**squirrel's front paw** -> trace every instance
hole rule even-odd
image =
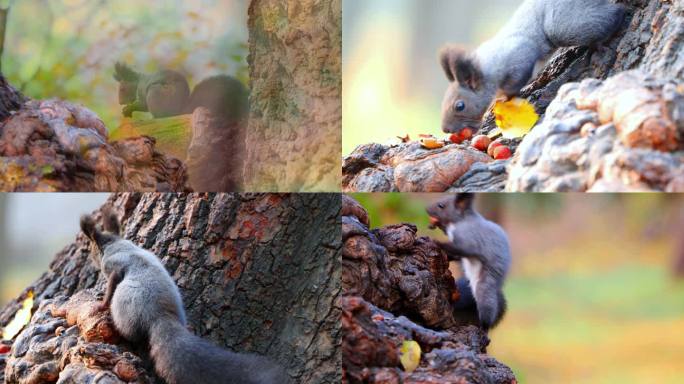
[[[448,244],[445,242],[437,240],[434,240],[434,243],[441,249],[445,251],[449,249],[449,244]]]
[[[131,117],[133,112],[134,112],[134,108],[132,106],[128,105],[124,107],[123,106],[122,113],[124,117]]]
[[[513,97],[508,95],[504,92],[500,90],[496,93],[494,100],[495,103],[500,102],[500,103],[504,103],[510,101]]]

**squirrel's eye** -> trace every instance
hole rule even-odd
[[[463,100],[459,100],[455,102],[453,107],[455,111],[460,112],[462,112],[465,108],[466,106],[464,101]]]
[[[438,208],[443,209],[445,208],[445,205],[443,203],[439,203],[441,204],[438,204]]]

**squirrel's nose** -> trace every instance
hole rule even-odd
[[[442,131],[445,133],[450,134],[448,133],[453,133],[452,129],[452,125],[448,124],[442,124]]]
[[[442,126],[442,130],[443,132],[448,134],[459,133],[463,128],[461,124],[455,123],[443,123]]]

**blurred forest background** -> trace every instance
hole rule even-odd
[[[513,250],[513,268],[505,287],[509,310],[501,325],[493,331],[490,353],[513,369],[521,383],[684,383],[684,230],[684,196],[646,195],[499,194],[478,196],[478,205],[482,214],[500,223],[509,234]],[[373,227],[402,222],[417,224],[421,235],[446,239],[439,230],[429,230],[425,207],[440,197],[433,195],[384,194],[354,194],[355,198],[368,209]]]
[[[103,204],[109,195],[97,193],[66,193],[62,194],[52,193],[48,194],[32,193],[1,193],[0,198],[0,307],[19,294],[30,284],[46,271],[55,254],[74,240],[79,231],[79,219],[82,214],[90,213]]]
[[[43,99],[55,97],[82,104],[96,112],[111,131],[120,125],[122,108],[118,104],[118,85],[112,77],[115,61],[124,61],[140,72],[153,72],[164,67],[180,71],[188,77],[191,87],[206,77],[218,74],[231,74],[247,83],[248,72],[246,60],[247,48],[247,0],[204,0],[198,1],[166,0],[160,1],[107,0],[0,0],[0,7],[9,9],[1,70],[9,82],[31,98]]]
[[[444,136],[440,128],[440,115],[441,101],[448,82],[437,60],[439,50],[445,43],[457,43],[467,47],[473,47],[493,36],[523,0],[372,0],[343,0],[343,154],[349,154],[356,146],[372,142],[385,143],[399,136],[409,134],[414,139],[420,134],[432,134],[438,137]]]

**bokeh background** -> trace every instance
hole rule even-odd
[[[358,145],[374,142],[385,143],[408,133],[414,140],[420,134],[433,134],[439,137],[444,136],[440,128],[440,109],[442,97],[448,82],[437,59],[439,49],[446,43],[456,43],[473,48],[494,35],[513,13],[522,0],[373,0],[343,0],[343,153],[348,154]]]
[[[247,0],[209,0],[193,1],[171,0],[0,0],[0,7],[9,9],[4,50],[2,54],[2,72],[11,83],[29,97],[40,99],[56,97],[82,104],[93,110],[103,119],[110,131],[118,127],[121,121],[121,108],[118,104],[118,83],[112,78],[115,61],[124,61],[139,71],[152,72],[164,67],[177,70],[187,75],[191,87],[206,77],[218,74],[235,75],[246,83],[248,75],[246,60],[247,48]]]
[[[512,368],[522,383],[683,383],[684,376],[684,196],[646,195],[501,194],[478,196],[477,204],[484,215],[500,223],[509,234],[513,253],[512,272],[504,287],[510,308],[503,321],[492,333],[492,343],[488,352]],[[402,222],[416,223],[420,235],[446,239],[439,230],[429,230],[425,207],[440,197],[432,195],[389,194],[352,194],[367,209],[373,227]]]
[[[31,193],[0,193],[0,307],[19,294],[42,274],[46,271],[55,254],[72,242],[79,231],[79,219],[81,215],[90,213],[103,204],[109,195],[97,193],[53,193],[49,194]]]

